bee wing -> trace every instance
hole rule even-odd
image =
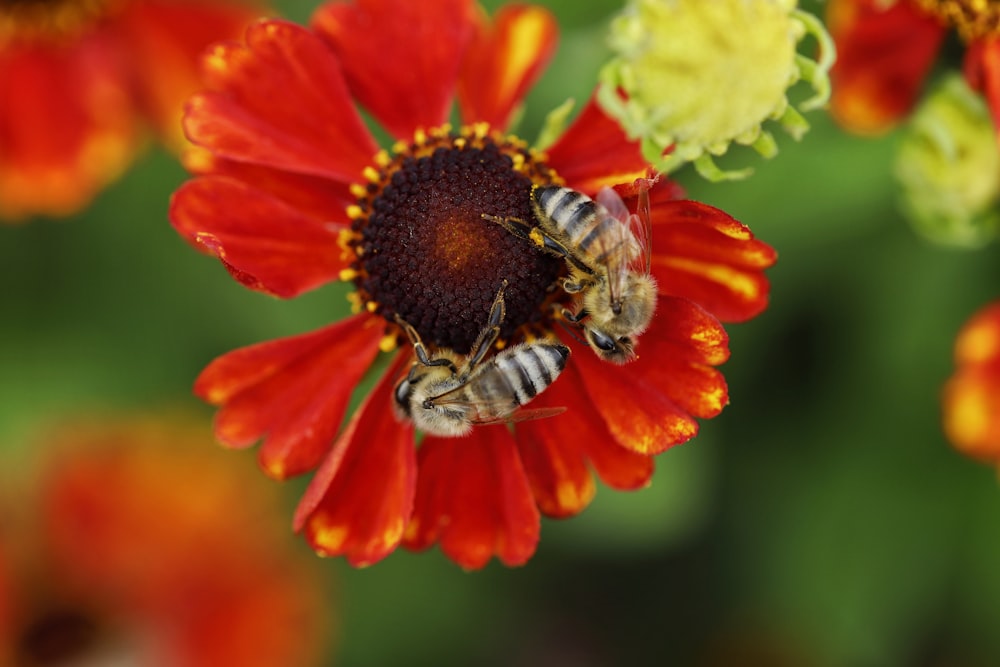
[[[549,407],[545,408],[532,408],[528,409],[522,408],[502,417],[482,420],[474,419],[471,421],[475,424],[482,425],[504,423],[514,423],[551,417],[564,413],[568,409],[565,407]]]
[[[501,420],[516,410],[519,406],[513,386],[495,367],[487,367],[481,372],[474,375],[469,381],[430,399],[436,406],[460,409],[470,416],[471,423],[485,423]]]
[[[629,211],[625,203],[615,189],[609,186],[604,186],[598,192],[594,200],[599,204],[613,217],[626,224],[629,217]]]
[[[618,302],[624,290],[630,267],[642,250],[630,229],[632,216],[623,200],[613,188],[605,186],[597,194],[595,200],[615,223],[602,235],[598,253],[603,259],[607,275],[609,296],[612,303]]]
[[[439,407],[455,409],[462,412],[470,424],[486,424],[503,423],[511,421],[521,421],[514,416],[525,410],[519,410],[517,402],[511,398],[485,399],[481,397],[472,398],[457,389],[433,399],[434,405]]]
[[[629,216],[629,229],[636,241],[639,251],[633,269],[649,275],[651,268],[651,239],[652,229],[650,203],[650,190],[660,177],[651,178],[640,178],[635,180],[634,185],[637,192],[637,203],[636,212]]]

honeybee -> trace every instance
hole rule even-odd
[[[521,408],[553,383],[564,368],[570,352],[567,347],[553,342],[539,341],[517,345],[499,352],[488,360],[482,361],[499,334],[505,311],[503,292],[507,284],[505,280],[491,307],[487,324],[478,335],[468,356],[463,358],[449,350],[441,350],[431,357],[414,328],[397,316],[397,323],[404,329],[412,344],[417,358],[406,376],[396,386],[394,396],[398,415],[411,420],[418,429],[430,434],[446,437],[458,437],[468,434],[475,425],[519,421],[550,416],[564,412],[563,407],[528,410]]]
[[[655,180],[641,179],[637,183],[640,194],[636,213],[631,213],[615,190],[609,187],[602,188],[594,199],[564,186],[534,185],[531,191],[531,201],[538,223],[537,228],[515,218],[484,217],[504,225],[509,231],[532,241],[545,251],[565,259],[571,272],[562,285],[566,292],[580,295],[581,306],[576,313],[561,307],[560,314],[568,321],[580,327],[587,343],[601,359],[621,364],[635,358],[635,339],[645,331],[651,321],[656,305],[656,283],[650,272],[651,258],[651,226],[648,191]]]

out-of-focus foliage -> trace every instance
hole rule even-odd
[[[918,238],[900,216],[891,168],[898,134],[875,140],[846,136],[821,114],[813,114],[811,131],[800,144],[780,137],[781,153],[745,181],[709,185],[686,169],[675,174],[694,198],[726,210],[779,250],[770,309],[751,323],[730,327],[732,358],[725,366],[732,404],[693,441],[659,456],[653,488],[626,495],[601,488],[591,508],[569,522],[544,521],[539,552],[525,568],[463,573],[435,550],[424,554],[397,553],[371,569],[353,570],[338,560],[325,563],[342,578],[339,664],[533,665],[738,664],[719,657],[746,652],[769,657],[761,665],[1000,665],[1000,569],[1000,491],[995,470],[961,457],[945,442],[940,425],[940,387],[951,372],[954,335],[976,308],[997,297],[1000,273],[996,247],[973,252],[936,248]],[[130,175],[101,195],[91,210],[66,222],[41,221],[0,231],[0,447],[15,448],[54,417],[100,407],[123,409],[178,403],[212,415],[191,396],[190,383],[208,360],[235,347],[316,328],[346,313],[345,289],[326,288],[287,303],[244,290],[216,262],[189,249],[166,223],[166,200],[185,175],[170,156],[153,149]],[[520,133],[533,140],[547,112],[570,95],[584,101],[607,54],[601,31],[618,3],[553,1],[564,31],[554,64],[529,98]],[[306,21],[314,3],[300,0],[279,4],[292,19]],[[286,484],[289,502],[302,490]]]

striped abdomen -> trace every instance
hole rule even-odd
[[[569,188],[558,186],[536,186],[532,188],[531,197],[536,214],[543,229],[571,250],[575,251],[593,263],[600,265],[607,264],[609,253],[620,252],[621,223],[588,196]],[[612,245],[608,242],[613,239],[617,240]]]
[[[499,416],[506,411],[511,411],[527,403],[549,386],[564,369],[570,351],[564,345],[536,342],[516,346],[502,351],[475,369],[468,381],[460,390],[469,402],[492,406]]]

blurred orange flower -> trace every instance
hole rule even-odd
[[[956,448],[969,456],[996,464],[1000,462],[1000,300],[981,309],[963,326],[957,338],[955,348],[956,372],[945,385],[943,400],[945,433]]]
[[[6,465],[0,514],[0,665],[127,664],[195,667],[316,665],[331,637],[332,619],[324,599],[318,564],[306,551],[297,553],[282,527],[277,494],[250,469],[240,467],[211,445],[210,434],[187,423],[148,420],[105,426],[89,425],[67,429],[42,443],[45,459],[38,475],[25,485],[24,471]]]
[[[699,419],[717,416],[729,400],[725,380],[715,367],[728,359],[728,338],[719,320],[748,320],[765,309],[770,287],[762,272],[776,260],[774,251],[728,214],[701,203],[677,200],[678,188],[663,180],[651,190],[652,271],[659,283],[655,318],[639,344],[639,359],[624,366],[604,363],[556,325],[553,306],[569,300],[559,287],[566,265],[481,215],[532,219],[531,184],[563,183],[586,194],[614,184],[632,211],[639,196],[632,183],[650,172],[638,149],[592,100],[543,153],[502,132],[554,51],[558,26],[542,7],[508,4],[491,19],[470,0],[411,3],[389,0],[321,5],[309,30],[283,21],[263,21],[248,29],[244,43],[219,45],[206,59],[205,75],[212,89],[191,99],[184,126],[196,148],[187,159],[196,177],[177,190],[171,206],[171,223],[194,247],[218,257],[234,278],[250,288],[288,299],[339,278],[353,283],[356,315],[317,331],[239,349],[214,360],[196,380],[195,393],[219,407],[215,433],[227,446],[248,447],[263,438],[259,461],[267,474],[280,479],[319,468],[296,513],[295,525],[319,553],[345,555],[352,565],[373,564],[401,545],[420,550],[438,542],[447,556],[466,568],[483,567],[494,555],[507,565],[523,564],[535,552],[541,515],[570,516],[586,508],[596,489],[591,469],[613,488],[633,489],[649,483],[655,455],[696,435]],[[464,438],[424,436],[417,447],[413,423],[394,418],[394,387],[414,358],[410,345],[393,355],[374,389],[341,431],[351,393],[381,351],[393,352],[405,338],[395,315],[412,324],[432,353],[467,354],[502,283],[508,285],[500,337],[508,344],[560,336],[573,350],[571,365],[531,407],[567,407],[567,415],[504,427],[480,427]],[[398,142],[382,151],[358,111],[360,105]],[[447,124],[456,96],[461,128]]]
[[[0,2],[0,220],[17,221],[36,214],[59,216],[69,215],[86,206],[101,188],[119,176],[133,158],[140,141],[140,117],[149,122],[167,142],[179,148],[182,138],[180,123],[182,101],[197,88],[197,60],[203,49],[213,41],[235,36],[259,11],[236,0],[49,0],[45,2]]]
[[[833,90],[831,112],[846,128],[860,133],[873,134],[887,131],[911,111],[922,92],[925,80],[938,55],[947,32],[954,28],[965,44],[964,71],[969,84],[984,95],[990,107],[995,124],[1000,127],[1000,64],[1000,3],[975,0],[830,0],[827,13],[828,26],[837,48],[837,61],[831,71]]]

